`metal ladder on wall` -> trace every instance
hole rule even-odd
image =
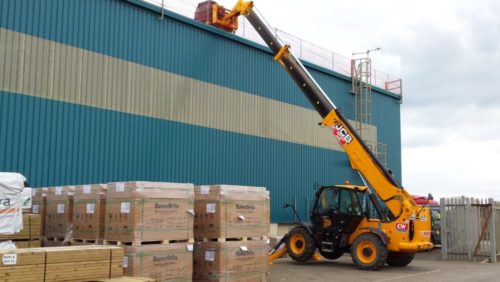
[[[383,165],[387,167],[387,162],[386,158],[387,154],[386,148],[386,144],[377,142],[375,138],[369,131],[369,125],[372,125],[372,80],[371,82],[372,73],[371,60],[368,56],[368,51],[366,58],[354,59],[351,61],[352,93],[355,97],[355,129],[359,135],[361,137]]]

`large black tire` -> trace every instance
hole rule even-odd
[[[380,238],[374,234],[370,233],[365,233],[358,236],[354,241],[351,247],[351,255],[353,263],[359,268],[365,270],[378,270],[386,263],[388,255],[388,251],[386,246],[382,242]]]
[[[288,251],[288,255],[294,260],[298,262],[305,262],[312,258],[316,249],[316,244],[314,239],[312,235],[305,228],[300,226],[295,226],[288,234],[288,238],[286,246]]]
[[[415,253],[409,253],[393,252],[389,252],[387,260],[387,264],[391,266],[400,267],[404,267],[411,263],[414,257]]]
[[[337,251],[329,252],[321,252],[320,250],[320,254],[324,257],[328,259],[333,260],[340,258],[344,253],[345,252],[341,251],[335,250]]]

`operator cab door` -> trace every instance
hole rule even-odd
[[[316,228],[320,231],[335,234],[349,234],[354,232],[359,224],[364,219],[364,213],[362,206],[363,192],[351,189],[343,188],[333,186],[331,187],[324,187],[319,191],[311,218]]]

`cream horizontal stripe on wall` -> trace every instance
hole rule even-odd
[[[174,121],[233,132],[335,150],[342,150],[329,131],[316,125],[322,119],[315,111],[255,95],[178,75],[138,64],[6,29],[0,28],[0,61],[4,64],[0,69],[0,90],[49,99]],[[376,127],[368,125],[369,139],[376,142]]]

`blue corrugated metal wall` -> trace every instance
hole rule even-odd
[[[170,121],[25,95],[7,91],[0,91],[0,135],[0,171],[19,171],[28,177],[33,186],[67,185],[125,180],[146,180],[184,182],[199,184],[221,183],[263,186],[270,188],[272,201],[272,221],[277,222],[291,221],[292,217],[281,209],[283,201],[295,201],[304,217],[316,185],[338,183],[347,179],[359,184],[359,179],[350,169],[346,156],[341,152]],[[306,108],[312,108],[293,83],[264,47],[172,14],[161,22],[148,5],[133,6],[129,2],[94,0],[67,1],[63,0],[31,1],[0,1],[0,27],[80,48],[180,75]],[[374,124],[378,127],[378,141],[388,145],[388,165],[394,172],[397,179],[401,179],[400,132],[399,102],[394,96],[377,90],[373,97]],[[349,118],[353,118],[354,97],[348,94],[351,82],[346,78],[306,63],[318,82]],[[4,72],[8,72],[8,66],[2,66]]]

